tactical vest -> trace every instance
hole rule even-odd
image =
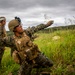
[[[16,45],[17,51],[21,59],[22,60],[29,59],[27,60],[32,60],[37,57],[38,53],[39,53],[39,49],[38,49],[37,45],[33,44],[33,43],[30,39],[26,34],[27,33],[22,33],[24,34],[20,37],[18,37],[14,36],[15,43]]]

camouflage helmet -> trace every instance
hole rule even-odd
[[[6,20],[6,18],[4,17],[0,17],[0,22],[4,20]]]
[[[13,31],[16,26],[20,25],[20,22],[16,19],[11,20],[8,24],[8,27],[10,31]]]

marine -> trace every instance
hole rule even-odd
[[[7,36],[5,28],[6,20],[6,18],[2,16],[0,18],[0,38],[6,37]],[[0,65],[1,67],[1,63],[4,52],[5,48],[5,46],[0,46]]]
[[[31,35],[36,32],[49,26],[53,24],[53,21],[50,21],[46,24],[41,24],[35,27],[32,28],[34,29],[30,28],[30,31],[28,30],[29,31],[23,30],[21,23],[21,20],[18,18],[16,18],[12,20],[8,23],[8,26],[9,30],[13,32],[15,34],[12,36],[5,37],[2,39],[0,39],[1,42],[0,47],[1,45],[9,47],[13,50],[15,51],[13,52],[12,57],[13,57],[15,62],[20,64],[20,68],[18,72],[18,75],[31,75],[31,72],[32,70],[35,66],[36,65],[39,67],[44,67],[42,68],[47,67],[45,68],[53,66],[53,61],[51,60],[43,54],[41,54],[43,53],[39,50],[38,45],[34,44],[31,40],[31,37],[27,35],[30,34],[31,34]]]

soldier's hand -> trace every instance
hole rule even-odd
[[[48,21],[46,25],[49,26],[51,26],[54,22],[55,21],[51,20],[49,21]]]

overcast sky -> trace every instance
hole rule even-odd
[[[7,30],[8,30],[8,26],[7,25],[10,20],[14,19],[15,16],[17,16],[21,18],[22,20],[23,27],[26,28],[30,26],[35,26],[41,23],[46,23],[50,20],[54,20],[54,24],[51,26],[56,26],[65,25],[65,23],[67,24],[74,23],[75,21],[74,22],[75,18],[75,0],[0,0],[0,16],[5,16],[7,20],[6,29]],[[66,23],[65,21],[66,19]]]

